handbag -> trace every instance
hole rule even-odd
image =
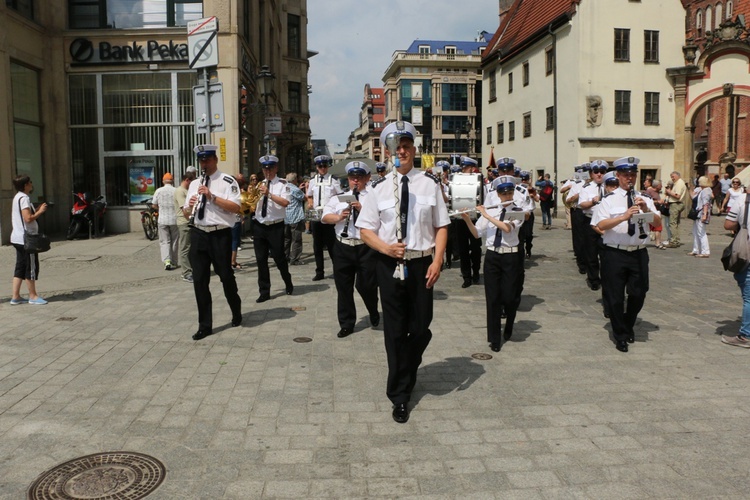
[[[24,230],[24,249],[27,253],[32,254],[42,253],[50,250],[51,246],[50,240],[48,236],[41,232],[36,234],[30,233],[26,228],[22,213],[21,214],[21,219]],[[19,208],[19,212],[21,212],[20,199],[18,200]],[[34,212],[32,206],[32,215]]]
[[[670,215],[669,206],[667,202],[666,201],[660,204],[659,203],[658,209],[661,215],[664,216],[669,217]]]
[[[748,214],[748,208],[750,205],[750,197],[746,196],[743,219],[742,225],[729,245],[723,250],[721,259],[724,269],[733,273],[745,272],[750,264],[750,242],[748,242],[748,230],[747,226]]]
[[[696,220],[700,217],[700,213],[697,208],[698,195],[693,200],[692,206],[687,215],[687,219],[688,218],[692,220]]]

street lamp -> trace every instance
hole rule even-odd
[[[267,111],[268,103],[268,97],[271,93],[272,82],[275,78],[275,76],[267,65],[263,65],[260,71],[257,76],[257,80],[258,88],[260,95],[264,100],[264,115]]]
[[[455,140],[454,145],[453,166],[457,165],[457,160],[460,137],[463,132],[459,125],[454,130],[454,136]]]
[[[294,160],[294,169],[293,167],[294,172],[297,172],[297,166],[296,155],[294,155],[294,136],[297,123],[296,119],[291,117],[286,121],[286,125],[289,131],[290,138],[289,139],[289,152],[287,157]],[[287,161],[287,165],[290,163]]]

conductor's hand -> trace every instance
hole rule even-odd
[[[386,250],[385,254],[395,259],[399,260],[403,259],[405,252],[405,243],[395,243],[388,246]]]
[[[426,288],[431,289],[438,280],[440,276],[442,265],[442,259],[434,259],[432,263],[429,267],[426,274]]]

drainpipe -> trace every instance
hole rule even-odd
[[[548,32],[552,38],[553,66],[552,70],[553,76],[553,160],[553,166],[555,189],[556,194],[559,185],[558,180],[558,108],[557,97],[558,93],[557,88],[557,75],[556,66],[557,68],[556,36],[552,28],[552,23],[550,23],[548,27]],[[557,218],[558,197],[556,195],[555,198],[554,214]]]

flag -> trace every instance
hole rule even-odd
[[[488,167],[495,168],[496,168],[495,160],[494,155],[494,146],[491,146],[491,152],[490,154]]]

